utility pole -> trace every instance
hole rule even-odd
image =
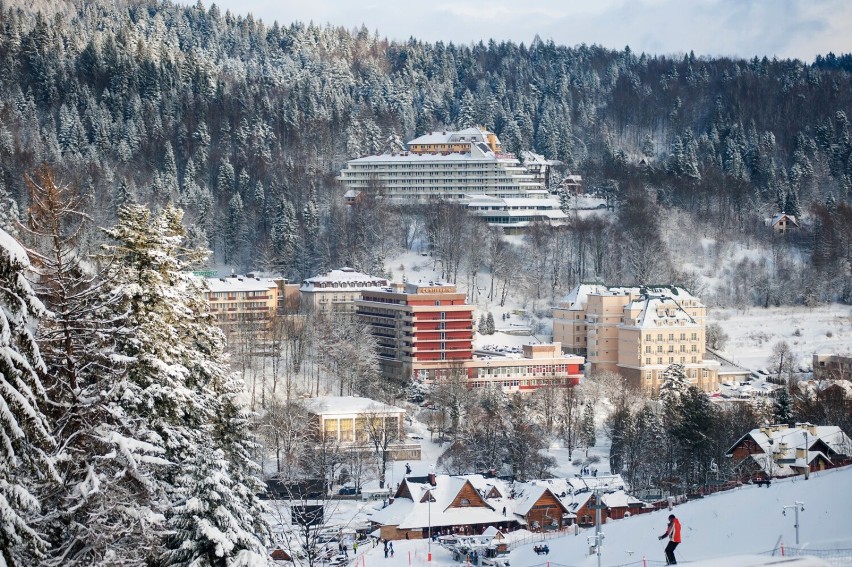
[[[795,501],[793,505],[787,505],[783,507],[782,515],[786,516],[786,510],[790,508],[794,510],[795,516],[794,514],[795,539],[796,545],[798,546],[800,542],[799,535],[799,511],[804,511],[804,502],[800,501]]]
[[[594,547],[597,558],[598,567],[601,567],[601,549],[604,535],[601,529],[602,517],[602,511],[605,507],[601,501],[601,495],[600,488],[595,488],[595,504],[588,507],[595,510],[595,522],[596,526],[595,535],[587,538],[590,541],[594,541]]]

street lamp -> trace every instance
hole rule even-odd
[[[795,515],[794,517],[795,521],[794,528],[795,526],[796,539],[795,539],[797,547],[799,544],[799,511],[804,511],[804,503],[800,501],[795,501],[793,505],[788,505],[784,506],[782,511],[782,515],[786,516],[786,510],[790,508],[794,509]]]

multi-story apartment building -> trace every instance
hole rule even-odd
[[[386,287],[390,284],[387,279],[358,272],[347,266],[324,274],[305,279],[300,288],[303,304],[311,306],[317,311],[326,314],[340,314],[351,315],[355,313],[355,301],[360,299],[363,291],[368,290],[376,290]]]
[[[656,393],[663,380],[663,374],[670,364],[682,364],[690,381],[707,392],[718,388],[720,363],[715,360],[705,359],[705,341],[706,307],[696,298],[681,288],[670,286],[626,287],[607,287],[600,284],[579,284],[554,311],[554,340],[562,343],[567,351],[586,355],[589,372],[614,371],[624,376],[632,385]]]
[[[264,278],[247,275],[234,275],[222,278],[207,277],[207,297],[217,325],[228,335],[238,331],[267,331],[272,320],[284,305],[286,279],[281,278]]]
[[[379,347],[380,362],[384,376],[401,380],[419,380],[438,381],[461,376],[473,387],[498,387],[507,392],[526,391],[549,385],[562,386],[576,385],[582,377],[583,358],[575,355],[563,355],[559,344],[524,345],[523,354],[473,353],[473,306],[466,304],[464,293],[458,293],[454,285],[438,282],[400,284],[380,291],[365,291],[361,300],[356,302],[358,316],[371,325]]]
[[[374,155],[348,161],[338,178],[348,191],[372,191],[394,200],[412,202],[438,199],[463,201],[468,195],[487,195],[504,198],[528,197],[532,194],[546,195],[544,183],[526,169],[514,155],[495,152],[487,143],[466,141],[463,151],[448,153],[427,153],[411,151],[394,154]],[[414,140],[409,145],[420,147]]]

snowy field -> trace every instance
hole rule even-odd
[[[762,554],[774,550],[780,539],[786,547],[795,547],[794,515],[792,509],[782,516],[783,507],[798,501],[804,503],[805,510],[799,513],[800,525],[800,548],[819,550],[852,549],[852,517],[849,513],[852,500],[848,493],[837,494],[838,487],[848,487],[852,481],[852,467],[812,474],[808,481],[798,478],[775,481],[769,488],[750,485],[676,506],[673,511],[681,521],[683,542],[675,552],[681,563],[713,559],[721,566],[729,564],[724,557],[745,554]],[[603,529],[605,537],[601,560],[603,566],[632,564],[638,565],[644,557],[658,566],[663,559],[664,543],[656,539],[665,529],[669,512],[665,510],[607,523]],[[595,532],[591,528],[580,533],[547,540],[551,553],[546,557],[534,554],[532,541],[511,551],[510,560],[512,567],[524,567],[544,564],[546,559],[565,566],[590,567],[597,564],[597,556],[588,556],[587,538]],[[427,541],[394,541],[394,558],[385,558],[381,546],[360,550],[356,565],[393,567],[411,565],[427,565]],[[435,544],[431,545],[434,567],[458,565],[447,550]]]
[[[757,370],[765,367],[773,346],[780,341],[786,341],[798,359],[798,367],[811,368],[813,354],[839,354],[852,352],[852,306],[834,304],[814,307],[795,306],[763,308],[731,309],[708,308],[708,323],[717,322],[729,337],[724,351],[733,357],[735,362],[752,370]]]

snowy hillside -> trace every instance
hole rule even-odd
[[[774,344],[780,341],[786,341],[797,358],[799,367],[810,368],[812,363],[812,355],[816,353],[835,354],[849,353],[852,348],[852,308],[845,305],[834,304],[814,307],[793,306],[762,308],[734,309],[712,308],[708,310],[708,323],[717,322],[729,337],[724,351],[731,355],[737,363],[754,370],[766,367],[768,358]]]
[[[769,487],[748,486],[677,506],[673,511],[682,522],[683,542],[675,552],[681,563],[717,559],[719,565],[725,565],[725,556],[748,554],[764,554],[774,549],[780,540],[787,547],[795,547],[794,515],[792,509],[782,516],[783,507],[798,501],[804,503],[804,511],[800,512],[800,548],[815,550],[840,550],[852,548],[852,517],[849,513],[852,497],[847,487],[852,483],[852,466],[811,475],[809,480],[798,479],[778,480]],[[640,565],[644,556],[651,565],[662,565],[664,543],[656,539],[665,529],[669,512],[664,510],[607,523],[603,529],[605,537],[601,564],[605,566]],[[597,556],[588,556],[587,536],[594,535],[594,530],[585,530],[576,535],[547,540],[551,553],[546,557],[534,554],[533,541],[512,551],[509,562],[514,567],[524,567],[543,564],[548,560],[558,564],[581,567],[597,565]],[[392,567],[407,565],[426,565],[427,541],[394,541],[395,553],[393,558],[384,558],[381,546],[361,551],[358,564]],[[433,567],[454,565],[450,552],[433,543]]]

